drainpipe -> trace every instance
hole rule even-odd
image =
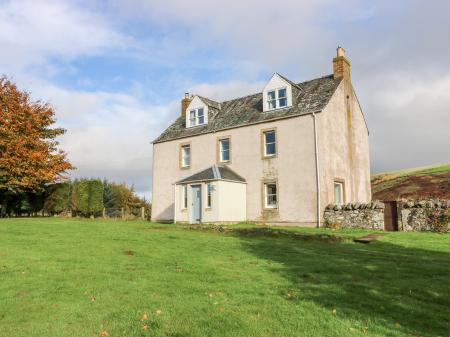
[[[174,218],[173,223],[175,224],[177,221],[176,217],[177,215],[177,198],[178,200],[177,193],[177,184],[174,184],[174,200],[175,198],[174,203]]]
[[[316,178],[317,198],[317,227],[319,228],[321,225],[321,208],[320,203],[321,205],[320,192],[320,186],[319,165],[319,158],[318,141],[317,132],[316,119],[316,115],[313,111],[312,115],[313,117],[314,131],[315,153]]]

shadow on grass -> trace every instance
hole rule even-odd
[[[311,301],[331,311],[335,309],[338,316],[356,319],[363,322],[375,322],[387,334],[403,332],[409,334],[423,336],[447,336],[450,330],[450,258],[448,253],[409,248],[382,241],[378,241],[367,245],[352,243],[331,243],[312,241],[301,241],[281,238],[275,239],[260,237],[243,237],[241,239],[244,248],[257,257],[275,262],[278,267],[273,267],[273,272],[277,272],[290,281],[291,287],[286,290],[287,300],[302,300]]]

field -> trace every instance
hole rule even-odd
[[[227,234],[210,231],[189,230],[179,226],[154,224],[142,221],[129,222],[111,221],[48,219],[0,219],[0,337],[91,336],[256,336],[448,336],[450,329],[450,235],[431,233],[412,233],[392,232],[375,242],[365,245],[352,242],[350,237],[367,232],[335,231],[297,228],[292,230],[306,235],[302,241],[282,234],[272,237],[244,234]],[[343,242],[333,242],[323,234],[346,238]]]
[[[395,200],[401,198],[410,198],[414,199],[427,198],[437,198],[450,199],[450,163],[445,164],[392,172],[376,174],[372,178],[372,185],[373,199],[386,200]]]

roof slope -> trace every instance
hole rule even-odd
[[[187,177],[177,182],[177,184],[182,184],[192,182],[203,181],[222,180],[226,180],[240,182],[245,182],[245,179],[226,166],[214,165],[213,166]]]
[[[268,112],[263,112],[262,92],[255,94],[231,100],[220,103],[220,109],[216,115],[211,119],[207,125],[190,128],[186,128],[185,119],[181,116],[158,137],[153,143],[163,142],[181,138],[213,132],[221,130],[275,120],[315,112],[319,112],[324,109],[340,83],[342,79],[334,79],[331,75],[296,84],[297,90],[293,90],[293,106]]]

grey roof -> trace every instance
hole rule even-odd
[[[182,184],[191,182],[202,181],[225,180],[240,182],[245,182],[246,180],[228,167],[219,165],[214,165],[206,169],[196,173],[177,182],[177,184]]]
[[[314,112],[319,112],[324,109],[340,83],[342,79],[334,79],[333,74],[323,77],[296,84],[293,88],[293,106],[267,112],[263,112],[262,92],[255,94],[219,103],[200,97],[205,103],[212,106],[216,112],[210,119],[208,124],[190,128],[186,128],[185,119],[181,116],[176,119],[174,123],[167,128],[153,143],[163,142],[227,129],[292,117]]]

